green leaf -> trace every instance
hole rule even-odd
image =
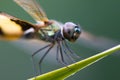
[[[49,72],[36,77],[35,77],[27,80],[63,80],[72,75],[86,67],[92,64],[105,57],[117,51],[120,51],[120,45],[119,45],[117,46],[116,46],[103,52],[99,53],[95,55],[85,59],[72,64],[67,66],[66,68],[66,66],[62,68]]]

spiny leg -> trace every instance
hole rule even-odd
[[[67,64],[64,59],[63,53],[63,49],[62,49],[60,41],[56,42],[58,43],[57,47],[57,51],[56,60],[64,65],[68,65]],[[59,59],[59,54],[60,54],[60,58],[62,59]],[[60,52],[61,53],[59,53],[59,52]]]
[[[63,49],[61,45],[61,42],[60,44],[60,51],[62,62],[67,65],[67,64],[64,59],[63,53]]]
[[[74,58],[68,53],[67,52],[66,48],[62,40],[62,44],[63,50],[65,54],[68,58],[70,60],[73,62],[75,62]]]
[[[45,46],[46,47],[41,48],[32,54],[32,57],[34,57],[37,53],[46,48],[50,46],[52,44],[49,44]]]
[[[77,54],[73,53],[75,52],[71,50],[73,49],[70,49],[66,41],[64,39],[63,43],[64,41],[65,46],[72,56],[77,57],[75,58],[80,58]]]
[[[54,41],[55,39],[57,43],[57,49],[56,60],[61,63],[65,65],[66,64],[63,56],[63,51],[61,45],[61,43],[60,43],[62,40],[61,31],[57,31],[54,37]],[[60,60],[60,58],[61,58],[61,59]]]
[[[37,71],[35,67],[35,65],[34,58],[33,58],[37,53],[50,46],[52,44],[49,44],[45,46],[46,47],[41,48],[32,54],[32,60],[34,73],[36,76]]]
[[[42,72],[41,69],[41,64],[46,55],[47,55],[52,48],[53,48],[54,44],[53,43],[48,46],[50,46],[47,51],[46,51],[42,57],[39,62],[39,67],[40,65],[39,69],[40,74]]]
[[[60,45],[58,43],[57,48],[56,59],[57,61],[61,63],[61,61],[59,59],[59,55]]]

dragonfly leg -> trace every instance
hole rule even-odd
[[[48,46],[50,46],[47,51],[46,51],[42,57],[39,61],[39,67],[40,65],[39,69],[40,74],[42,72],[41,69],[41,64],[43,60],[45,57],[53,47],[54,45],[54,43],[53,43]]]
[[[32,54],[32,57],[34,57],[37,53],[46,48],[52,45],[50,44],[46,45],[45,47],[41,48]]]
[[[62,64],[66,66],[67,64],[64,59],[63,52],[63,50],[60,44],[60,41],[56,42],[58,43],[57,48],[56,60]],[[60,60],[59,58],[60,55]],[[60,52],[60,53],[59,54],[59,52]]]
[[[37,72],[37,71],[35,67],[35,65],[34,58],[33,58],[37,53],[46,48],[50,46],[52,44],[49,44],[45,46],[46,47],[41,48],[32,54],[32,57],[31,57],[33,65],[34,74],[36,75],[38,74],[36,74]]]
[[[71,48],[70,50],[70,48],[65,40],[63,41],[65,45],[65,46],[72,56],[77,57],[75,58],[80,58],[75,52],[74,54],[74,50],[73,52]]]
[[[63,50],[65,54],[68,58],[70,60],[73,62],[75,62],[74,58],[69,54],[68,55],[67,50],[62,40],[62,44]]]
[[[56,59],[59,63],[60,62],[59,57],[59,53],[60,47],[61,46],[57,45],[57,48]]]

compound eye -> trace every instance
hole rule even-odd
[[[63,37],[71,42],[75,42],[78,38],[81,33],[81,30],[79,26],[71,22],[66,22],[63,27]]]
[[[81,33],[81,31],[79,27],[77,26],[76,25],[74,31],[77,33]]]

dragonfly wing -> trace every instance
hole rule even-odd
[[[36,0],[14,0],[17,4],[23,8],[27,13],[28,11],[28,15],[29,14],[34,18],[36,22],[41,22],[39,21],[46,22],[48,21],[48,19],[45,13],[42,9],[40,5],[37,4]]]

